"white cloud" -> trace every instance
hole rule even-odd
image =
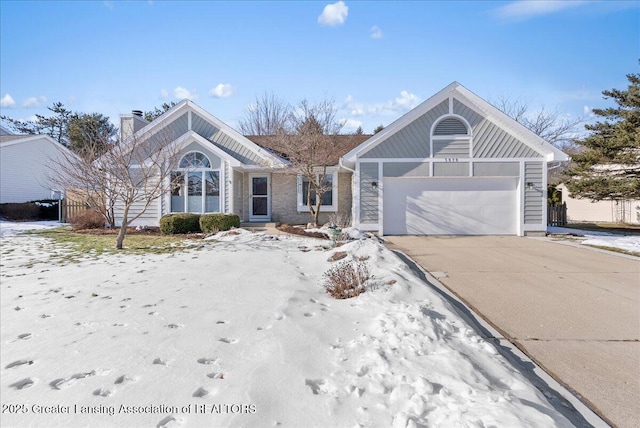
[[[356,102],[350,94],[343,103],[342,110],[347,114],[351,116],[380,115],[395,115],[404,113],[416,107],[421,101],[420,97],[405,90],[400,92],[400,96],[385,102],[366,104],[367,103]]]
[[[231,84],[225,83],[227,84],[220,83],[214,88],[209,91],[209,95],[216,98],[224,98],[229,97],[235,93],[235,88]]]
[[[557,0],[522,0],[509,3],[496,9],[498,16],[503,19],[520,20],[524,20],[532,17],[554,13],[566,9],[584,5],[587,1],[577,0],[573,1]]]
[[[169,94],[167,90],[166,89],[162,89],[160,92],[160,98],[163,99],[167,99],[169,98]]]
[[[380,39],[384,36],[382,31],[379,27],[374,25],[369,31],[370,35],[371,38],[376,39]]]
[[[195,90],[191,91],[185,88],[178,86],[180,87],[176,87],[173,91],[173,97],[180,100],[185,99],[193,100],[198,98],[198,95]]]
[[[344,24],[348,14],[348,8],[343,1],[338,1],[338,2],[331,4],[326,5],[323,10],[322,14],[318,18],[318,23],[322,25],[329,26],[335,26]]]
[[[362,122],[357,120],[344,118],[340,120],[340,123],[343,127],[342,131],[346,131],[348,132],[357,130],[359,126],[360,127],[362,126]]]
[[[15,106],[15,102],[11,95],[7,93],[0,100],[0,107],[9,108]]]
[[[113,10],[114,6],[112,1],[106,0],[102,3],[104,3],[104,6],[111,10]]]
[[[36,108],[41,107],[45,105],[47,101],[47,98],[43,96],[39,96],[41,97],[30,97],[23,101],[22,106],[25,108]]]
[[[595,114],[593,113],[592,108],[586,105],[584,105],[583,108],[583,114],[591,118],[595,117]]]

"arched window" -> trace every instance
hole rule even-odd
[[[441,117],[436,121],[431,129],[431,153],[433,158],[443,158],[455,162],[461,158],[468,158],[472,157],[472,131],[470,126],[466,120],[460,116],[454,115],[446,115]]]
[[[207,156],[200,152],[190,152],[183,156],[180,162],[179,167],[183,169],[206,168],[210,168],[211,164]]]
[[[450,117],[444,119],[438,123],[434,130],[433,134],[434,136],[453,135],[468,135],[468,131],[466,125],[460,120],[456,118]]]
[[[195,151],[185,154],[179,163],[179,169],[173,172],[171,178],[171,212],[191,212],[195,213],[220,212],[220,171],[212,169],[210,160],[206,155],[200,152]]]

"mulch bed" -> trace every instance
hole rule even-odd
[[[307,232],[304,228],[300,227],[292,226],[288,224],[283,224],[279,226],[278,225],[277,229],[283,232],[302,236],[322,239],[327,240],[330,238],[326,234],[318,232]]]

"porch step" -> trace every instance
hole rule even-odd
[[[280,224],[276,222],[244,222],[240,224],[242,228],[253,229],[275,229]]]

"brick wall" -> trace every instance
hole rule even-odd
[[[298,212],[297,207],[297,179],[295,175],[275,173],[271,177],[272,205],[272,217],[273,221],[295,225],[308,223],[312,221],[312,215],[307,211]],[[351,203],[352,199],[351,188],[351,173],[338,173],[338,212],[320,212],[319,222],[321,225],[332,221],[347,222],[350,226],[351,220]]]

